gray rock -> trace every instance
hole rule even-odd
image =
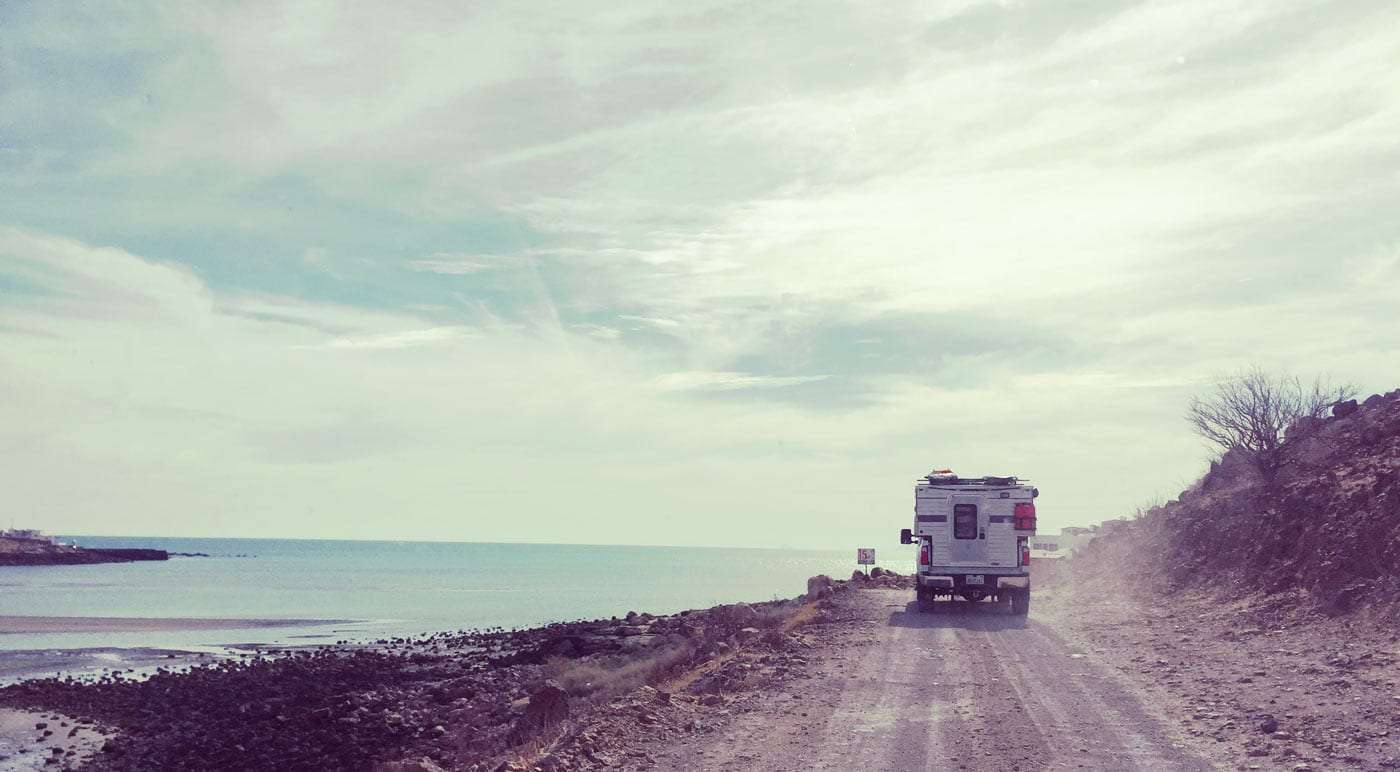
[[[552,681],[547,683],[530,695],[524,717],[525,721],[533,726],[542,727],[552,725],[567,718],[569,714],[569,702],[567,693]]]
[[[730,622],[740,627],[744,627],[752,625],[757,619],[757,613],[748,603],[738,603],[724,607],[726,616]]]

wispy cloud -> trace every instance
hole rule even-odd
[[[734,372],[692,372],[671,373],[658,377],[655,382],[663,389],[669,391],[726,391],[746,389],[773,389],[825,380],[827,376],[793,376],[785,377],[756,375],[748,373]]]
[[[509,268],[528,268],[533,266],[534,260],[529,255],[500,255],[457,253],[435,253],[431,258],[411,261],[407,264],[411,270],[433,273],[452,275],[468,275]]]
[[[332,348],[361,349],[393,349],[433,344],[457,340],[474,335],[471,331],[460,328],[436,327],[429,328],[363,336],[337,338],[326,344]]]
[[[621,314],[617,318],[621,320],[634,322],[653,327],[665,329],[675,329],[682,326],[681,322],[673,319],[666,319],[625,314]]]

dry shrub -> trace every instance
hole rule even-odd
[[[759,629],[767,630],[781,627],[786,621],[790,615],[789,611],[781,606],[768,608],[756,609],[756,618],[753,626]]]
[[[553,658],[545,664],[550,677],[572,696],[595,701],[602,701],[661,679],[689,662],[695,653],[693,647],[687,642],[669,646],[661,650],[642,652],[635,655],[598,656],[579,660]]]

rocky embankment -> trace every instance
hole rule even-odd
[[[153,549],[99,549],[50,544],[42,542],[29,543],[0,538],[0,566],[81,565],[119,562],[156,561],[168,560],[170,556],[166,551]]]
[[[1163,597],[1198,589],[1230,600],[1250,595],[1275,613],[1319,613],[1335,616],[1361,610],[1396,620],[1400,611],[1400,445],[1400,389],[1387,394],[1336,404],[1329,419],[1306,419],[1290,429],[1283,445],[1284,465],[1275,482],[1264,483],[1239,453],[1231,452],[1177,499],[1149,510],[1089,543],[1073,562],[1077,581],[1130,587],[1148,597]]]
[[[1336,404],[1328,419],[1305,419],[1290,429],[1283,447],[1284,465],[1274,481],[1261,480],[1240,453],[1230,453],[1177,499],[1112,528],[1069,559],[1052,594],[1063,601],[1045,606],[1099,655],[1156,692],[1159,702],[1173,707],[1185,733],[1225,748],[1239,769],[1400,769],[1400,522],[1400,392]]]
[[[182,672],[159,672],[140,681],[115,672],[92,684],[65,679],[34,680],[0,689],[0,705],[53,712],[114,733],[86,769],[359,769],[378,765],[381,770],[580,768],[603,766],[627,754],[633,729],[663,725],[682,732],[705,725],[705,711],[722,711],[727,692],[753,688],[791,670],[802,649],[799,626],[819,614],[818,599],[852,585],[903,586],[908,579],[876,569],[872,578],[861,576],[846,583],[815,576],[806,595],[787,601],[729,605],[663,616],[631,612],[624,618],[560,623],[534,629],[470,631],[294,651],[263,652]]]

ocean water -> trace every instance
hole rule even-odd
[[[211,555],[160,562],[42,567],[0,567],[0,615],[332,619],[354,622],[312,627],[142,633],[0,634],[0,650],[108,647],[211,647],[242,643],[318,643],[481,627],[524,627],[553,621],[621,616],[629,611],[666,613],[730,602],[771,600],[802,594],[808,576],[825,573],[842,579],[855,568],[855,551],[826,551],[474,543],[86,537],[64,537],[88,547],[146,547]],[[912,555],[890,548],[880,556],[885,567],[907,572]]]

